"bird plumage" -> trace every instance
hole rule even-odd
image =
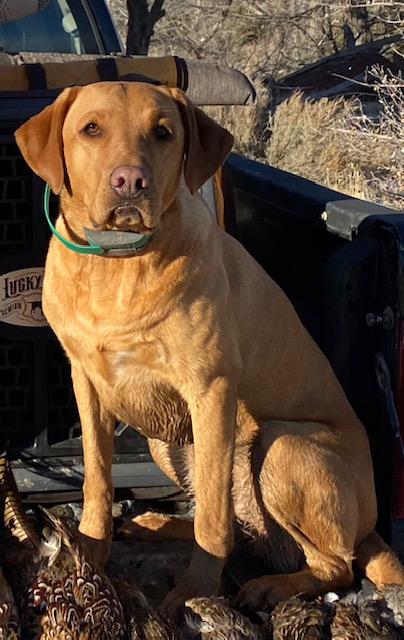
[[[262,640],[268,637],[268,629],[253,623],[241,613],[229,605],[225,599],[212,597],[199,597],[190,599],[185,602],[184,624],[184,632],[187,638],[200,638],[204,640]]]
[[[125,626],[122,607],[111,583],[105,574],[93,564],[85,548],[79,541],[76,533],[45,509],[40,509],[39,516],[42,532],[39,536],[25,514],[8,461],[4,455],[0,460],[0,498],[4,505],[4,528],[2,536],[3,544],[7,544],[7,552],[4,557],[4,566],[16,597],[20,616],[23,640],[47,640],[53,638],[64,640],[115,640],[125,637]]]
[[[274,640],[322,640],[328,638],[327,632],[330,615],[329,608],[319,601],[310,601],[298,596],[279,603],[272,611],[270,618]]]
[[[118,576],[114,582],[122,604],[126,621],[129,640],[183,640],[183,635],[175,622],[169,619],[163,614],[158,611],[156,607],[151,606],[143,593],[139,590],[134,581],[126,576]]]

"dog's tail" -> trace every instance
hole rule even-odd
[[[404,567],[392,550],[383,540],[375,530],[360,543],[356,549],[356,565],[363,571],[367,578],[371,581],[378,587],[392,583],[404,586]]]

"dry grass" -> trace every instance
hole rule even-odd
[[[322,99],[316,102],[303,99],[302,92],[296,92],[287,100],[280,104],[271,120],[271,138],[267,150],[267,161],[272,165],[320,182],[324,182],[327,169],[331,172],[340,171],[345,164],[345,160],[340,151],[338,140],[338,135],[333,129],[330,123],[341,124],[346,103],[341,97],[335,100]]]
[[[235,139],[233,150],[237,153],[262,162],[266,162],[265,149],[268,138],[270,134],[266,114],[262,115],[259,105],[253,105],[251,106],[226,106],[204,107],[204,110],[207,114],[232,133]]]
[[[404,209],[404,104],[403,83],[401,79],[384,73],[383,69],[372,69],[372,79],[377,83],[373,86],[379,100],[373,106],[373,112],[377,115],[377,104],[380,111],[378,116],[369,117],[365,114],[360,100],[341,97],[316,101],[305,99],[302,93],[298,91],[277,107],[273,116],[267,117],[265,104],[248,107],[212,107],[205,109],[211,116],[232,132],[235,138],[235,150],[248,157],[256,159],[344,193],[401,210]]]
[[[302,93],[297,92],[279,106],[271,120],[271,136],[267,149],[267,162],[272,165],[342,192],[361,197],[369,198],[367,181],[360,168],[360,163],[346,154],[341,139],[340,129],[345,126],[346,119],[355,107],[353,102],[340,97],[333,100],[323,99],[315,102],[303,98]]]
[[[339,130],[345,149],[346,154],[360,166],[362,172],[367,178],[371,199],[395,208],[404,209],[404,82],[402,76],[396,76],[380,67],[373,67],[368,74],[370,81],[374,82],[374,90],[377,95],[380,112],[379,117],[375,119],[367,116],[360,106],[356,111],[348,113],[344,126]]]
[[[266,151],[269,164],[348,194],[399,209],[404,207],[404,100],[401,79],[388,76],[381,70],[374,70],[373,74],[377,81],[375,88],[379,98],[380,115],[376,119],[366,116],[359,100],[340,98],[312,101],[305,99],[301,93],[297,92],[279,106],[270,122],[271,135]]]

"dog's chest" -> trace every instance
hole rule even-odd
[[[103,363],[103,375],[108,384],[109,397],[107,401],[111,409],[118,418],[136,428],[147,437],[156,438],[172,443],[182,444],[192,442],[191,420],[187,404],[173,385],[168,381],[170,368],[167,352],[159,341],[155,340],[133,342],[129,348],[122,350],[103,349],[100,353]]]

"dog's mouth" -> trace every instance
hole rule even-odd
[[[142,211],[132,203],[128,202],[124,202],[119,204],[111,210],[107,221],[105,227],[108,230],[114,230],[130,232],[146,235],[151,235],[155,229],[150,216],[142,213]]]

